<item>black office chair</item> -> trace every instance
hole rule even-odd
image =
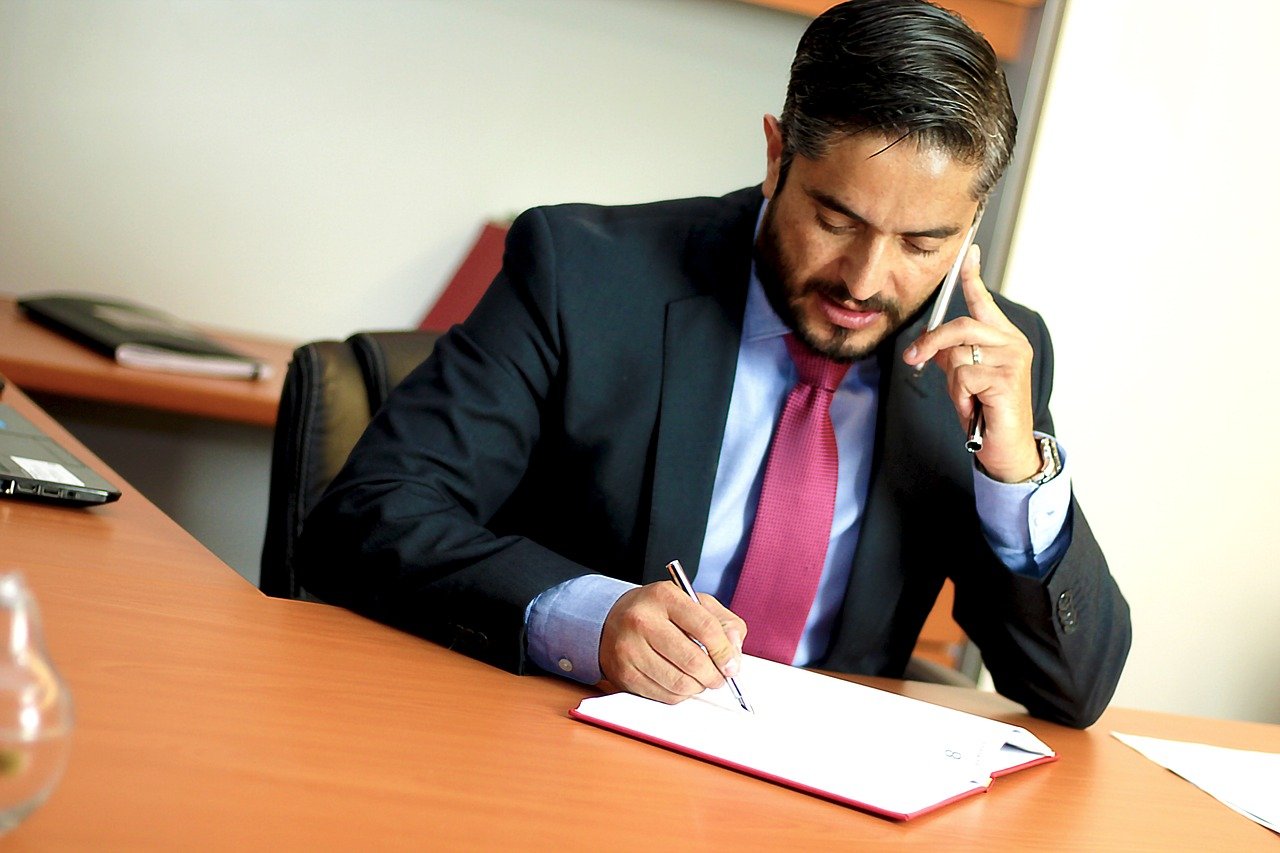
[[[343,341],[326,340],[309,343],[295,350],[285,379],[274,436],[266,534],[263,551],[259,587],[265,594],[285,598],[308,598],[299,583],[294,563],[295,545],[303,520],[345,461],[356,442],[393,387],[430,354],[439,333],[415,331],[360,332]]]

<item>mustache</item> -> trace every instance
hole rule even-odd
[[[824,279],[809,279],[804,284],[801,292],[796,298],[813,293],[819,294],[838,304],[857,311],[880,312],[895,316],[899,307],[897,301],[879,294],[860,300],[851,299],[847,288],[842,282]]]

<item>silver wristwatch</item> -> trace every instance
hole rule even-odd
[[[1030,483],[1040,486],[1055,478],[1062,471],[1062,464],[1056,440],[1050,436],[1043,436],[1036,439],[1041,457],[1041,468],[1037,473],[1022,482]]]

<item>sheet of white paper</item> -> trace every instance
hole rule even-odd
[[[1113,736],[1154,762],[1177,774],[1239,813],[1276,832],[1280,832],[1280,754],[1224,748],[1197,743],[1169,740],[1112,732]]]
[[[60,463],[17,456],[10,456],[11,460],[23,469],[29,477],[72,486],[85,486],[84,482]]]
[[[1054,752],[1022,728],[746,655],[738,684],[755,709],[755,715],[742,711],[727,689],[710,691],[673,707],[625,693],[586,699],[578,706],[580,715],[756,773],[899,816],[910,815],[969,792],[988,787],[992,775]],[[1005,747],[1012,741],[1024,748]]]

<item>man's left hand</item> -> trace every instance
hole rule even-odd
[[[984,409],[985,428],[982,448],[976,455],[988,477],[1005,482],[1019,482],[1034,476],[1042,465],[1035,440],[1031,390],[1032,347],[1020,330],[1002,313],[980,278],[980,247],[972,245],[961,269],[961,286],[971,316],[958,318],[921,335],[906,351],[903,359],[912,366],[932,360],[946,373],[948,392],[966,432],[977,400]]]

